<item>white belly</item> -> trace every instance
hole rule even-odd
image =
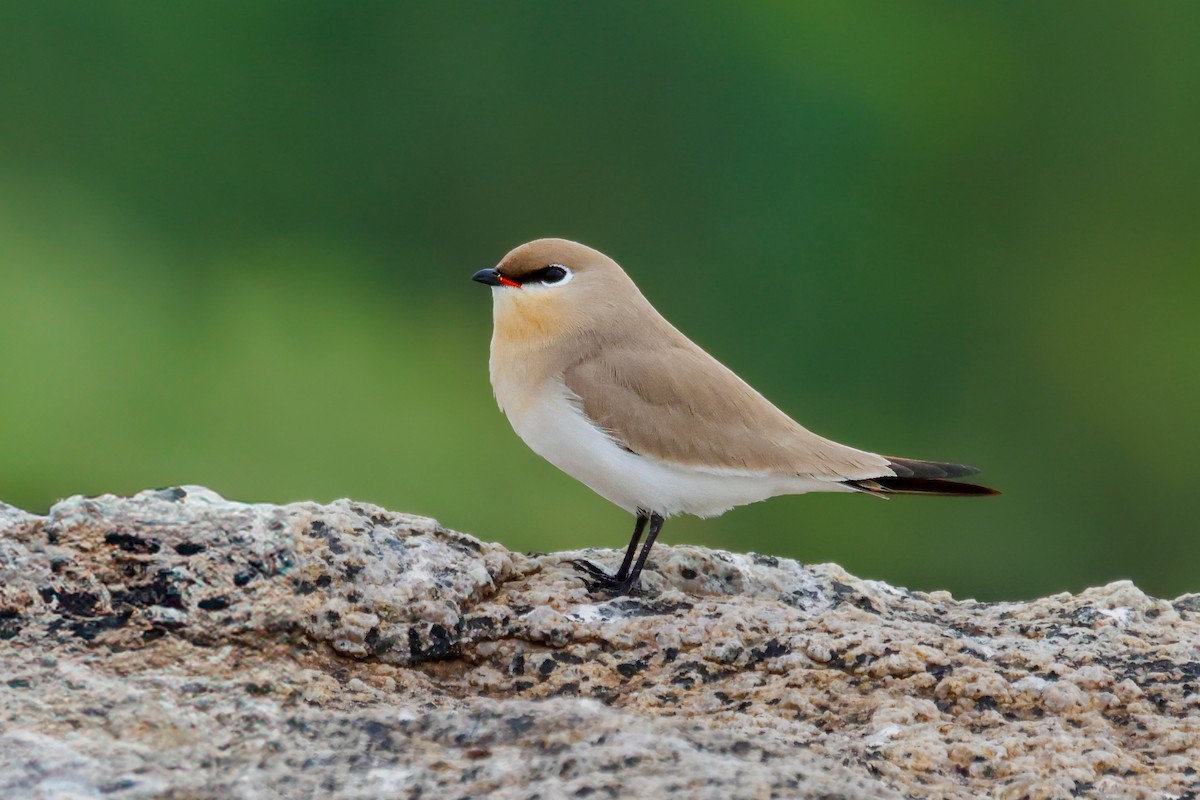
[[[791,476],[704,469],[672,464],[624,450],[607,434],[586,418],[562,382],[548,381],[538,394],[519,405],[506,403],[498,391],[498,397],[515,431],[534,452],[631,514],[641,509],[669,516],[684,513],[704,517],[717,516],[731,508],[783,494],[800,494],[812,491],[853,491],[839,483]]]

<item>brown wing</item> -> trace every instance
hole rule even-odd
[[[804,429],[720,363],[688,341],[683,340],[652,349],[611,347],[568,368],[564,375],[565,385],[579,397],[585,415],[633,452],[682,465],[763,473],[798,475],[835,479],[858,479],[892,474],[885,458],[838,444]]]

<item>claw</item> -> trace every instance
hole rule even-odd
[[[585,582],[589,592],[601,591],[616,596],[628,594],[635,584],[629,578],[622,578],[608,573],[604,570],[591,562],[581,559],[576,559],[571,562],[575,569],[590,576],[594,580]]]

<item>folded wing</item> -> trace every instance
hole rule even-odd
[[[851,448],[816,435],[799,425],[720,363],[686,340],[656,349],[610,347],[569,367],[564,374],[565,385],[577,396],[586,416],[625,448],[638,454],[694,468],[757,474],[788,474],[831,480],[865,479],[895,474],[885,457]]]

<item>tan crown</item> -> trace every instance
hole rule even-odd
[[[577,273],[592,272],[613,272],[625,275],[619,266],[611,259],[598,251],[577,242],[556,238],[544,238],[525,243],[511,250],[497,265],[497,270],[504,276],[516,281],[531,273],[553,264],[559,264],[567,266]]]

